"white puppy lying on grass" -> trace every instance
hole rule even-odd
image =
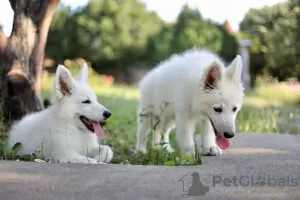
[[[54,83],[52,101],[52,106],[39,112],[29,114],[12,126],[9,136],[8,143],[12,148],[17,142],[21,143],[21,147],[17,154],[22,155],[41,152],[42,156],[55,162],[69,163],[89,163],[94,164],[110,162],[113,156],[113,152],[109,146],[99,145],[97,135],[100,139],[104,139],[104,133],[98,121],[103,121],[109,118],[111,114],[103,105],[99,104],[97,97],[87,82],[88,78],[88,68],[85,63],[81,69],[76,78],[73,78],[69,70],[60,64],[57,69]]]

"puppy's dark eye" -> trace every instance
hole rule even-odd
[[[237,111],[237,107],[236,106],[233,108],[233,112],[236,112]]]
[[[89,100],[84,100],[86,101],[81,101],[83,102],[81,103],[88,104],[92,102]]]
[[[217,108],[215,107],[213,108],[215,112],[221,113],[222,112],[222,108]]]

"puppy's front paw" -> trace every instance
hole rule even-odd
[[[113,157],[113,153],[112,149],[108,146],[104,145],[101,145],[99,155],[94,158],[101,164],[105,163],[109,163],[112,159]]]
[[[167,151],[168,153],[172,153],[176,151],[171,147],[172,146],[168,143],[166,144],[158,144],[153,146],[154,149],[161,149]]]
[[[169,145],[164,146],[164,148],[167,152],[172,153],[176,152],[175,151],[171,146],[172,145],[167,144]]]
[[[148,152],[146,148],[139,148],[135,147],[137,148],[131,150],[133,154],[139,154],[137,153],[147,154]]]
[[[222,155],[223,152],[222,151],[218,146],[212,146],[210,147],[203,147],[200,153],[205,156],[218,156]]]

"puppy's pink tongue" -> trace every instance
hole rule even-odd
[[[218,134],[216,134],[216,142],[219,147],[224,150],[228,148],[230,145],[230,140],[221,136]]]
[[[104,139],[104,132],[99,123],[95,121],[91,121],[91,122],[93,126],[94,132],[97,136],[99,138],[102,140]]]

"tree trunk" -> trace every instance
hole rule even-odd
[[[9,0],[14,13],[13,29],[10,37],[6,38],[3,33],[0,32],[0,74],[1,78],[0,83],[0,97],[2,108],[2,114],[4,122],[9,124],[14,121],[20,119],[25,115],[29,113],[38,111],[44,108],[43,107],[41,99],[41,84],[42,66],[44,57],[44,53],[49,27],[56,8],[60,1],[61,0]]]

